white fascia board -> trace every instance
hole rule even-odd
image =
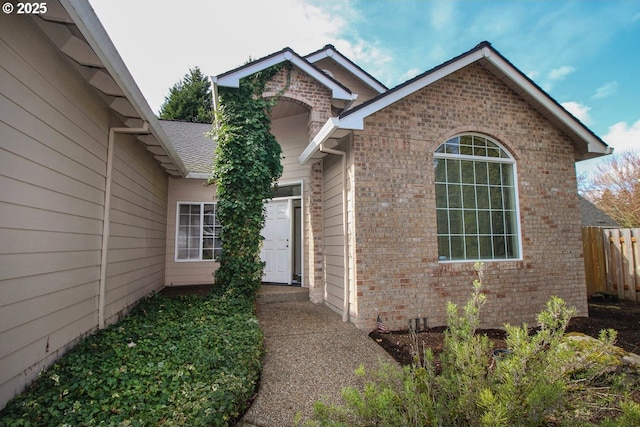
[[[60,0],[60,2],[85,39],[102,63],[104,67],[122,91],[142,120],[148,122],[152,132],[156,137],[182,175],[186,176],[187,172],[186,167],[171,144],[169,138],[161,127],[158,121],[141,92],[91,6],[88,1],[81,2],[69,0]]]
[[[306,57],[309,62],[314,63],[322,59],[329,57],[339,64],[379,93],[385,93],[388,89],[355,66],[341,54],[329,48]]]
[[[485,48],[486,51],[485,58],[515,83],[528,95],[534,99],[550,112],[561,122],[565,125],[587,144],[587,152],[593,153],[610,154],[612,147],[608,147],[586,129],[572,116],[554,102],[536,86],[523,76],[509,64],[498,55],[493,55],[489,49]]]
[[[392,90],[383,95],[377,100],[355,111],[351,114],[347,113],[345,116],[340,118],[340,128],[344,129],[361,130],[364,128],[364,119],[370,115],[427,86],[451,74],[480,59],[484,56],[483,49],[474,52],[428,74],[396,90]]]
[[[219,86],[230,87],[239,87],[241,79],[258,72],[285,61],[289,61],[332,91],[332,97],[336,99],[346,100],[350,101],[354,99],[354,94],[338,85],[333,81],[324,73],[313,66],[307,61],[287,50],[271,57],[259,61],[229,74],[216,77],[212,77],[212,81]]]
[[[337,117],[331,117],[325,123],[318,133],[308,145],[299,157],[299,162],[304,165],[319,149],[322,144],[326,142],[339,127],[340,121]]]
[[[283,52],[278,55],[275,55],[271,57],[254,63],[243,68],[237,72],[231,73],[230,74],[216,77],[212,77],[212,81],[219,86],[238,88],[240,84],[240,80],[245,77],[256,73],[278,64],[287,60],[291,60],[292,55],[288,52]]]
[[[208,180],[211,176],[211,174],[205,173],[193,172],[189,172],[186,177],[188,179],[197,179]]]

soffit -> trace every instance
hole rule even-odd
[[[171,175],[186,176],[186,169],[152,111],[136,85],[88,2],[72,2],[68,0],[50,0],[47,4],[47,13],[32,17],[36,24],[87,82],[93,87],[106,104],[127,127],[136,128],[142,127],[146,121],[149,125],[149,134],[138,135],[138,140],[145,144],[157,162]]]

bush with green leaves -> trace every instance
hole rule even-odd
[[[477,333],[481,309],[487,298],[481,291],[482,267],[478,265],[479,279],[474,282],[472,294],[460,315],[456,305],[447,303],[448,327],[444,334],[443,352],[438,355],[440,367],[436,364],[436,356],[426,347],[422,358],[416,356],[414,365],[401,368],[387,364],[371,374],[363,388],[346,388],[343,392],[344,405],[333,405],[317,402],[309,426],[520,426],[575,426],[588,425],[596,419],[606,426],[640,425],[640,405],[628,399],[629,385],[625,376],[611,371],[606,355],[611,354],[615,333],[606,330],[588,353],[578,353],[562,339],[574,310],[567,307],[560,298],[552,297],[537,318],[539,327],[531,331],[526,325],[518,327],[506,325],[508,350],[494,355],[492,345],[487,336]],[[364,368],[356,373],[364,376]]]
[[[0,413],[0,426],[148,426],[152,425],[175,426],[227,426],[243,414],[255,390],[261,368],[262,334],[250,302],[217,288],[208,298],[188,297],[173,299],[156,294],[144,300],[121,322],[83,340],[47,370],[42,372],[32,386],[9,403]]]

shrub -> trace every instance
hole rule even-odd
[[[490,339],[477,333],[480,311],[486,300],[481,291],[482,266],[478,265],[478,278],[473,285],[473,292],[462,313],[450,302],[447,307],[448,327],[444,335],[443,351],[439,356],[441,368],[438,373],[433,353],[427,348],[422,359],[416,356],[414,365],[400,369],[387,364],[372,374],[362,390],[353,387],[343,390],[344,405],[333,405],[317,402],[314,408],[314,417],[306,424],[312,426],[499,426],[588,425],[591,418],[604,419],[605,426],[618,426],[619,420],[633,423],[640,419],[640,406],[628,400],[622,404],[621,393],[629,386],[618,376],[612,376],[604,355],[610,354],[616,333],[604,332],[593,351],[579,354],[562,340],[573,311],[560,298],[552,297],[537,318],[539,327],[531,332],[526,324],[518,328],[506,324],[508,352],[493,357]],[[599,408],[606,403],[608,411],[595,413],[593,408]],[[606,416],[621,413],[617,421]],[[595,393],[594,386],[606,384],[607,388],[599,387]]]
[[[156,294],[142,301],[122,322],[85,339],[42,374],[31,387],[8,404],[0,414],[0,425],[15,426],[115,425],[122,426],[164,425],[169,426],[226,426],[243,413],[254,391],[259,375],[262,350],[262,335],[250,303],[227,292],[217,290],[204,300],[193,296],[173,299]]]

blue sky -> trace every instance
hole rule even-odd
[[[340,0],[89,0],[153,110],[157,112],[170,88],[194,66],[199,66],[206,75],[216,75],[243,64],[250,58],[258,58],[288,46],[303,56],[329,43],[386,85],[392,87],[470,49],[483,40],[487,41],[616,150],[634,149],[640,151],[640,0],[567,0],[512,1]],[[578,163],[578,172],[591,170],[599,161]]]

